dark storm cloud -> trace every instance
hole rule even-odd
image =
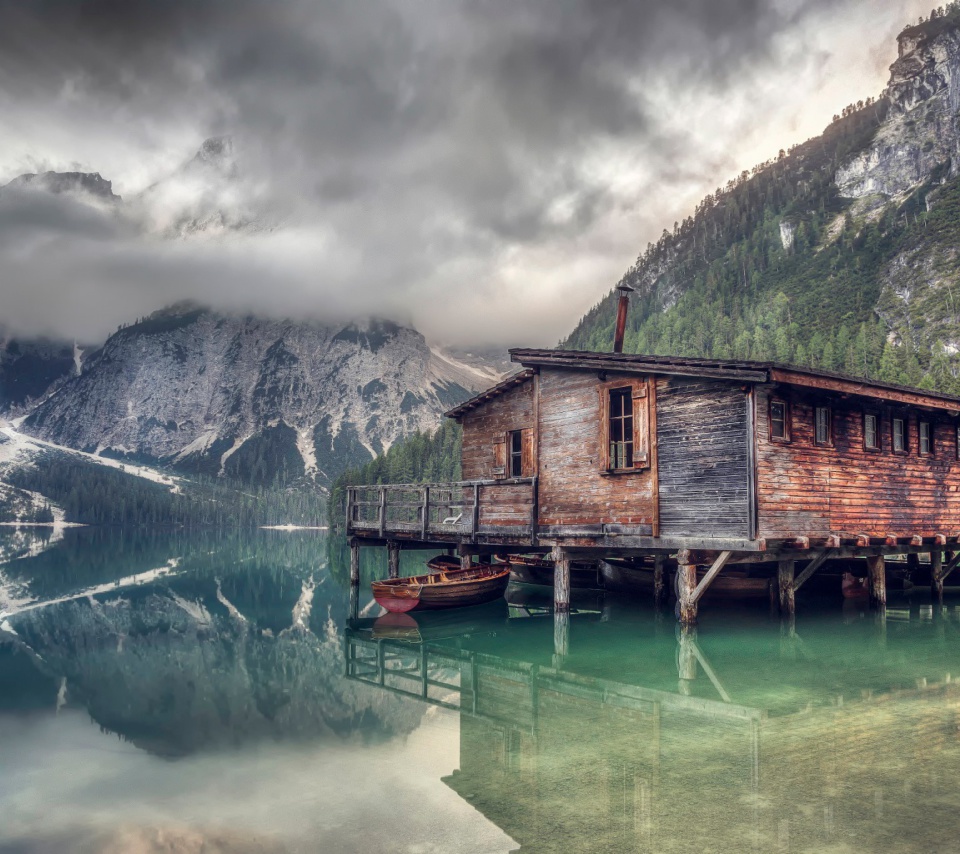
[[[277,304],[296,312],[312,277],[319,295],[334,301],[343,290],[368,295],[368,309],[425,299],[425,281],[453,295],[458,287],[493,293],[497,260],[520,246],[549,256],[552,243],[571,241],[618,213],[625,202],[598,161],[607,148],[643,158],[651,175],[678,176],[704,167],[676,161],[683,135],[662,113],[662,91],[723,91],[748,71],[776,64],[770,53],[775,38],[815,11],[850,5],[855,0],[635,0],[71,0],[0,0],[0,93],[27,116],[60,110],[80,135],[116,126],[121,138],[107,141],[96,169],[111,177],[110,153],[148,126],[190,129],[197,138],[228,132],[244,147],[245,204],[265,206],[285,220],[311,224],[317,231],[305,242],[320,249],[290,265],[290,245],[274,239]],[[146,256],[141,284],[135,270],[124,270],[130,309],[181,295],[188,259],[180,249],[164,289],[163,253],[152,244],[147,250],[118,248],[109,262]],[[218,275],[206,249],[196,275],[204,298],[229,303],[254,287],[238,287],[233,257]],[[107,261],[101,270],[85,233],[82,255],[96,303],[98,278],[117,274]],[[30,290],[30,265],[19,265],[23,294]],[[58,274],[44,258],[44,281]],[[283,275],[292,280],[284,297]]]

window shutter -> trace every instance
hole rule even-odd
[[[634,388],[633,397],[634,432],[634,468],[646,468],[649,464],[649,400],[646,381]]]
[[[599,411],[600,415],[599,422],[600,429],[599,440],[598,468],[603,472],[610,470],[610,433],[609,410],[609,388],[605,385],[601,385],[599,389]],[[960,456],[960,449],[957,454]]]
[[[506,473],[506,438],[502,436],[494,441],[493,449],[494,453],[493,466],[493,478],[499,478],[505,477]]]
[[[534,445],[534,433],[533,429],[528,428],[522,430],[522,465],[521,469],[523,477],[532,477],[535,472]]]

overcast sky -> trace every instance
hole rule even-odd
[[[100,172],[125,200],[118,208],[9,191],[0,194],[0,322],[21,333],[52,333],[93,341],[138,316],[188,296],[222,308],[334,319],[375,313],[411,322],[434,340],[468,344],[551,345],[571,330],[582,313],[612,287],[643,248],[728,178],[819,132],[844,105],[881,92],[896,54],[895,33],[930,9],[927,0],[435,0],[0,0],[0,186],[22,173],[48,170]],[[182,169],[208,136],[231,137],[234,159],[221,168]],[[183,235],[182,222],[201,219],[201,232]]]

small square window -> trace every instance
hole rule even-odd
[[[815,407],[815,444],[822,446],[828,446],[832,444],[832,415],[830,407]]]
[[[774,441],[787,442],[790,440],[789,429],[789,413],[787,403],[780,400],[772,400],[770,404],[770,438]]]
[[[932,426],[930,422],[921,421],[918,426],[919,428],[919,453],[922,455],[932,455]]]
[[[895,453],[906,453],[908,448],[907,444],[906,421],[903,417],[894,417],[892,420],[892,448]]]
[[[867,413],[864,416],[864,446],[866,450],[880,450],[878,419],[875,414]]]

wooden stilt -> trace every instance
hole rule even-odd
[[[697,586],[697,569],[696,564],[690,562],[692,557],[689,551],[683,550],[678,555],[677,584],[678,605],[677,610],[680,623],[685,626],[695,626],[697,621],[698,604],[694,598],[694,592]]]
[[[871,587],[871,601],[880,608],[885,608],[886,604],[885,561],[883,555],[867,557],[867,564]]]
[[[665,591],[664,576],[664,566],[667,559],[662,555],[656,555],[654,561],[654,600],[655,604],[658,608],[663,604]]]
[[[919,575],[920,566],[919,553],[909,553],[907,556],[907,563],[906,580],[911,581]]]
[[[554,658],[553,663],[555,667],[561,666],[564,658],[569,654],[569,635],[570,617],[569,610],[555,610],[554,619]]]
[[[358,619],[359,613],[359,585],[351,584],[349,594],[349,616],[352,621]]]
[[[349,544],[350,548],[350,582],[352,586],[358,585],[360,581],[360,546],[359,541],[355,539],[351,539]]]
[[[781,559],[778,564],[779,601],[781,613],[790,616],[795,615],[795,561],[790,559]]]
[[[935,550],[931,552],[931,596],[936,599],[939,604],[943,604],[943,590],[944,586],[943,575],[943,552],[939,550]]]
[[[388,554],[388,573],[390,578],[395,578],[399,577],[400,549],[397,543],[391,542],[387,544]]]
[[[570,610],[570,593],[571,589],[570,570],[570,560],[569,553],[561,548],[554,548],[552,556],[555,564],[554,575],[554,594],[555,612],[566,612]]]
[[[679,690],[682,695],[689,696],[691,692],[691,684],[697,677],[697,658],[695,650],[696,630],[692,628],[685,628],[680,633],[678,638],[679,646],[677,660],[678,666]]]

